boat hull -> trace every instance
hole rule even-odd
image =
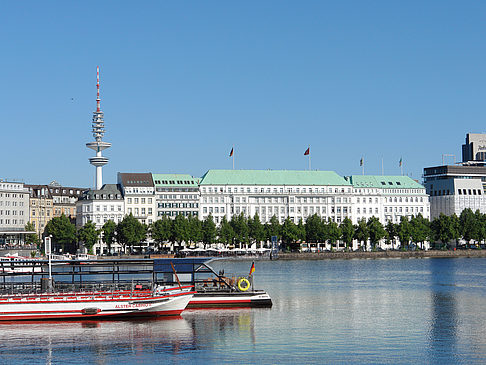
[[[198,292],[193,296],[188,305],[187,308],[195,309],[204,308],[214,308],[237,307],[272,307],[272,301],[269,295],[263,291],[257,291],[255,292]]]
[[[28,298],[12,297],[7,300],[0,301],[0,321],[37,320],[63,320],[96,319],[162,316],[179,316],[187,306],[193,294],[192,292],[184,292],[167,296],[127,297],[91,296],[68,296]]]

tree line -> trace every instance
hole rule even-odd
[[[408,249],[412,246],[423,250],[425,242],[433,242],[443,249],[451,242],[462,239],[468,244],[475,244],[486,240],[486,215],[466,208],[459,216],[454,214],[450,216],[442,214],[430,222],[420,214],[409,218],[403,215],[399,223],[388,222],[385,226],[374,216],[366,220],[362,219],[355,224],[347,217],[340,224],[324,219],[315,214],[307,218],[305,222],[301,219],[295,224],[288,216],[282,224],[274,215],[268,223],[262,223],[258,215],[247,217],[242,214],[233,216],[229,221],[224,216],[220,225],[216,225],[211,215],[201,221],[196,217],[179,215],[172,219],[165,216],[149,225],[143,224],[130,214],[117,224],[111,220],[105,222],[101,229],[96,229],[96,225],[90,221],[77,230],[74,224],[64,215],[52,219],[45,227],[44,236],[52,236],[53,243],[64,252],[76,252],[77,243],[82,242],[91,253],[94,245],[101,239],[107,246],[109,251],[114,243],[120,244],[124,253],[129,248],[149,240],[154,250],[161,250],[163,244],[168,242],[173,243],[176,250],[181,248],[183,241],[187,244],[199,242],[210,244],[218,242],[236,246],[270,241],[274,235],[281,244],[283,250],[293,250],[303,242],[311,243],[330,244],[332,248],[340,242],[346,250],[350,249],[356,240],[360,249],[366,250],[370,244],[372,251],[383,240],[394,249]],[[32,234],[27,237],[27,243],[41,243],[37,235]],[[29,222],[25,229],[33,228]]]

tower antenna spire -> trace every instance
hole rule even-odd
[[[97,112],[99,113],[101,111],[100,104],[100,87],[99,70],[99,66],[97,66],[97,100],[96,98],[97,106]]]
[[[94,150],[96,152],[96,156],[89,159],[90,163],[96,167],[96,176],[95,187],[98,191],[102,186],[102,167],[107,164],[109,159],[102,155],[102,151],[110,147],[111,147],[111,143],[103,141],[103,137],[105,132],[104,125],[104,116],[101,110],[100,105],[100,96],[99,89],[100,85],[99,78],[99,66],[97,66],[97,89],[96,110],[93,114],[92,123],[92,133],[95,140],[86,144],[87,147]]]

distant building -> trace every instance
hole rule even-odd
[[[121,191],[124,197],[125,214],[127,215],[131,214],[143,224],[151,224],[155,219],[155,189],[151,173],[118,173],[117,180]]]
[[[353,186],[353,203],[352,214],[354,223],[361,219],[368,219],[373,216],[379,218],[382,224],[386,224],[388,222],[399,223],[403,215],[409,219],[413,216],[420,214],[425,218],[429,219],[430,215],[430,208],[429,199],[425,187],[409,177],[405,176],[388,176],[354,175],[346,178]]]
[[[41,238],[44,232],[45,227],[50,220],[52,219],[53,215],[53,199],[49,189],[48,185],[25,185],[29,192],[30,200],[29,199],[30,213],[30,221],[33,225],[37,234]]]
[[[0,180],[0,245],[15,245],[24,243],[25,234],[34,233],[25,231],[25,226],[29,220],[29,190],[20,182],[12,182]]]
[[[160,219],[164,216],[174,219],[179,214],[186,216],[192,215],[197,217],[199,214],[199,192],[198,179],[186,174],[152,174],[153,182],[155,189],[156,219]]]
[[[468,133],[466,136],[466,142],[462,146],[462,162],[482,162],[486,161],[486,134],[478,134]]]
[[[105,223],[109,220],[119,223],[123,218],[125,214],[124,202],[122,192],[116,184],[105,184],[100,190],[88,190],[84,192],[81,198],[77,201],[76,206],[77,213],[76,216],[76,225],[78,228],[83,226],[89,221],[95,223],[97,229],[101,229]],[[100,241],[94,248],[97,254],[103,253],[104,254],[108,253],[108,248]],[[119,245],[112,247],[112,251],[117,252],[119,249]]]
[[[448,215],[454,214],[459,215],[464,209],[469,208],[474,211],[478,210],[482,213],[486,213],[486,166],[478,165],[445,165],[443,166],[428,167],[424,169],[424,183],[427,192],[430,196],[431,212],[431,220],[437,217],[442,213]]]
[[[67,217],[71,219],[74,224],[76,221],[76,203],[82,195],[83,191],[87,190],[86,188],[72,187],[68,187],[62,186],[58,183],[56,181],[52,181],[48,186],[53,202],[53,217],[59,217],[64,214]]]
[[[257,213],[263,223],[269,222],[274,215],[282,223],[288,217],[297,224],[301,218],[305,222],[306,218],[314,214],[333,221],[339,223],[346,217],[352,218],[352,185],[333,171],[298,171],[276,170],[209,170],[202,178],[200,184],[200,200],[199,215],[200,219],[205,219],[208,215],[212,215],[216,223],[220,223],[224,216],[229,220],[233,216],[242,213],[246,216],[253,216]]]

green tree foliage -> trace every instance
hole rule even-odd
[[[297,230],[299,237],[299,239],[300,241],[304,241],[306,236],[305,226],[301,217],[299,220],[299,222],[297,225]]]
[[[459,228],[460,234],[468,245],[473,238],[478,236],[478,231],[480,230],[479,223],[476,216],[470,208],[465,208],[461,213],[459,217]]]
[[[411,237],[412,241],[416,243],[421,243],[423,248],[424,242],[430,239],[431,233],[430,226],[430,222],[426,219],[420,214],[416,216],[414,216],[410,219]]]
[[[41,241],[37,234],[38,233],[30,233],[32,234],[27,234],[25,238],[25,243],[30,245],[34,245],[34,243],[37,247],[37,249],[41,249]],[[31,222],[28,222],[25,226],[25,231],[31,232],[35,232],[35,228]]]
[[[281,228],[280,224],[276,216],[272,216],[269,223],[265,224],[266,239],[271,242],[271,237],[273,236],[277,236],[277,240],[281,240],[281,234],[280,230]]]
[[[478,242],[480,242],[486,240],[486,215],[479,212],[479,210],[476,210],[475,214],[477,223],[478,224],[478,228],[475,232],[475,237],[472,238]]]
[[[76,249],[75,245],[77,236],[76,235],[76,228],[66,216],[63,214],[59,217],[55,217],[50,220],[47,224],[44,231],[44,236],[52,236],[52,240],[54,245],[61,246],[63,252],[75,253]]]
[[[100,231],[96,229],[96,225],[91,221],[88,221],[85,225],[78,230],[78,239],[83,242],[85,246],[90,254],[93,254],[93,247],[99,239]]]
[[[352,243],[354,236],[354,227],[351,220],[347,217],[345,217],[341,223],[340,226],[341,234],[341,238],[345,243],[346,247],[346,251],[348,251],[350,246],[352,245]]]
[[[102,234],[102,241],[107,245],[109,253],[110,251],[111,253],[111,248],[113,244],[116,240],[116,230],[117,226],[116,224],[113,220],[109,220],[104,223],[101,230]]]
[[[288,217],[287,217],[282,225],[281,230],[281,235],[282,241],[287,251],[290,250],[291,245],[300,239],[301,235],[298,226]]]
[[[202,241],[206,244],[211,244],[215,242],[217,236],[217,232],[216,225],[214,222],[212,215],[210,215],[206,217],[206,218],[202,223]]]
[[[147,227],[139,221],[130,214],[125,216],[122,221],[118,223],[116,230],[117,239],[119,244],[123,247],[123,251],[126,252],[127,246],[132,246],[135,244],[145,241],[147,234]]]
[[[261,222],[259,217],[257,213],[253,218],[254,219],[248,219],[249,231],[250,238],[255,242],[257,243],[261,242],[265,240],[265,230],[264,226]]]
[[[308,217],[305,223],[305,232],[306,238],[304,239],[308,242],[315,243],[319,242],[320,239],[323,235],[323,223],[320,217],[316,214],[315,214]]]
[[[456,215],[448,216],[441,213],[438,217],[433,220],[431,224],[433,240],[441,242],[444,245],[460,236],[459,221],[458,217]]]
[[[326,231],[328,239],[331,244],[334,244],[341,238],[342,234],[338,224],[336,222],[330,221],[329,221],[327,225],[327,229]]]
[[[238,215],[233,216],[230,222],[230,224],[233,230],[236,243],[244,244],[249,242],[249,229],[247,219],[243,213],[241,213]]]
[[[179,246],[181,246],[182,242],[187,242],[189,239],[189,225],[187,220],[183,215],[179,214],[175,217],[175,218],[172,225],[171,238],[172,241],[178,243]]]
[[[387,233],[387,238],[388,242],[394,242],[394,241],[398,235],[398,225],[390,221],[388,221],[385,227],[385,229]]]
[[[367,223],[369,238],[373,249],[375,249],[380,240],[384,238],[386,236],[386,232],[383,226],[379,220],[379,219],[373,216],[371,217],[370,217]]]
[[[223,216],[223,218],[218,230],[218,232],[219,240],[227,244],[231,244],[235,242],[234,241],[235,234],[232,227],[231,228],[231,224],[227,221],[226,216]]]
[[[398,230],[397,234],[399,238],[402,248],[408,248],[409,246],[410,241],[411,237],[411,228],[410,223],[407,216],[401,216],[400,218],[400,222],[398,226]]]
[[[368,227],[365,219],[361,219],[355,227],[355,229],[354,238],[359,242],[360,246],[361,247],[365,246],[364,248],[366,249],[366,243],[369,237]]]
[[[151,226],[151,234],[152,238],[159,246],[163,243],[169,241],[172,235],[172,220],[164,215],[161,220],[156,220]]]
[[[187,217],[188,235],[188,241],[191,242],[199,242],[203,240],[203,222],[200,221],[197,217],[198,216],[191,215]]]

